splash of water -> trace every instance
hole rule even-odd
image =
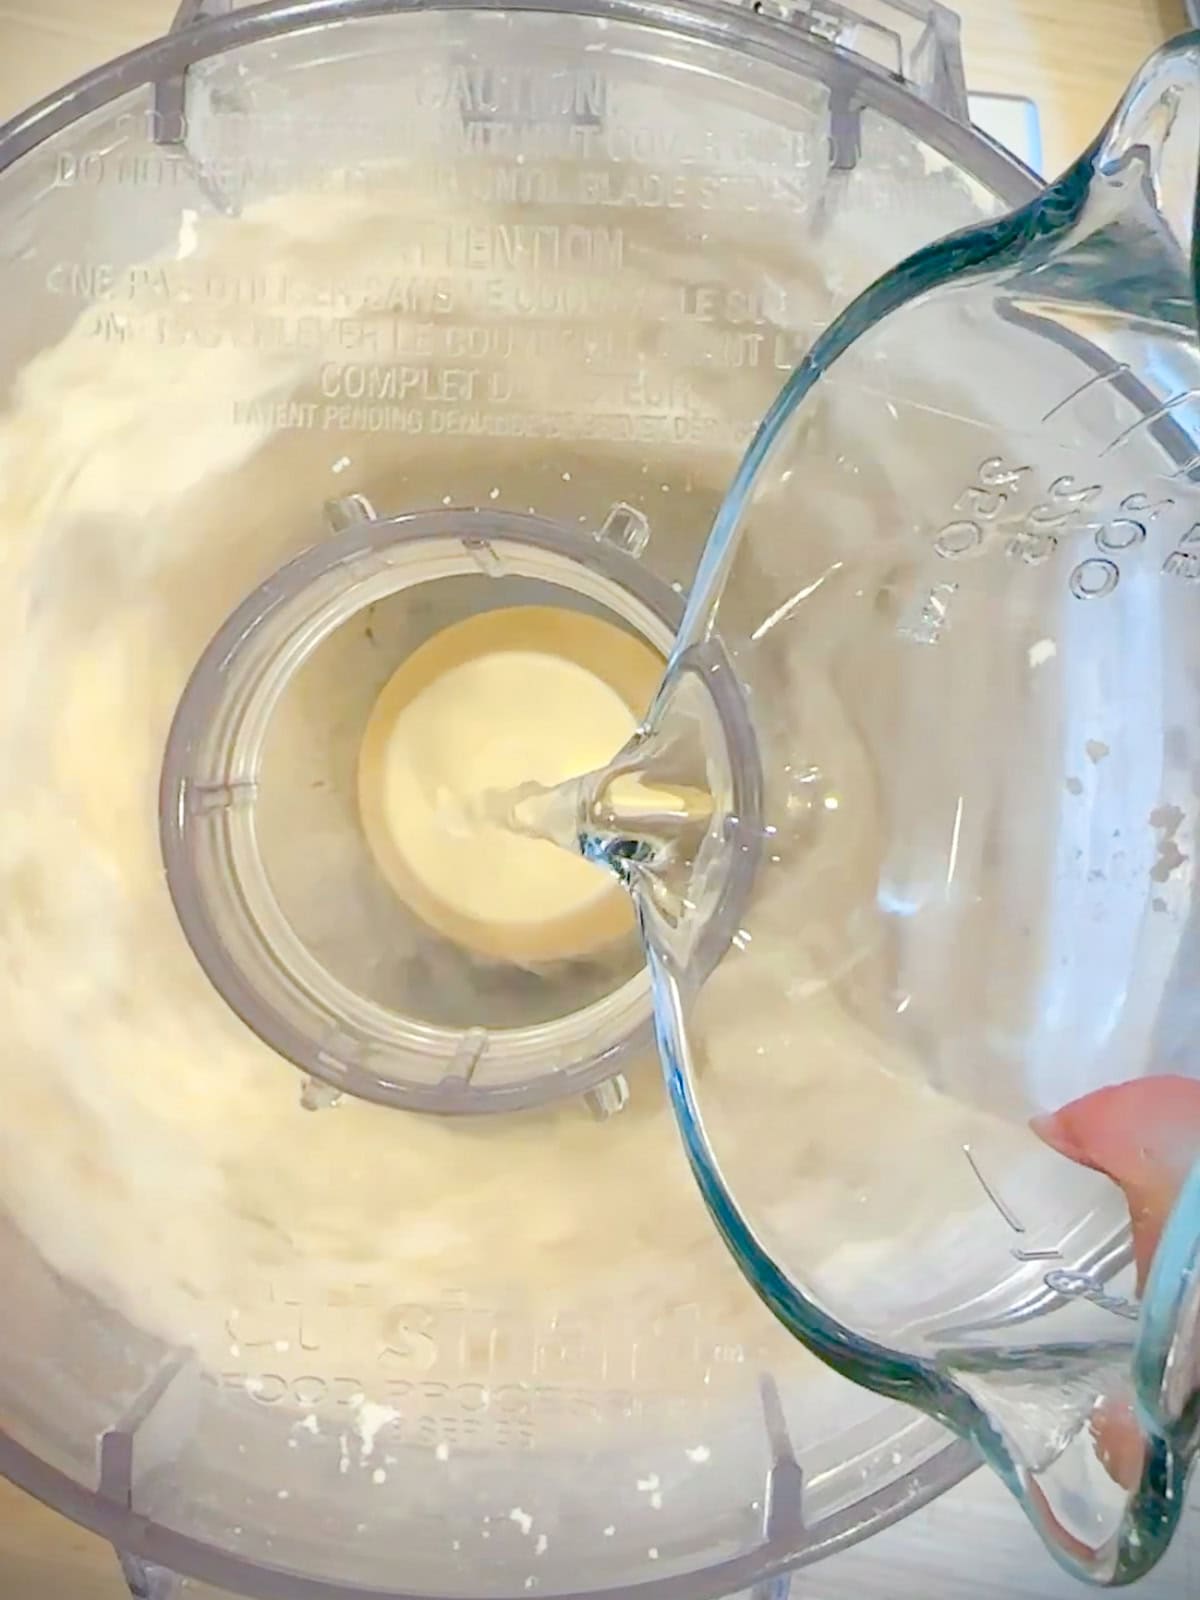
[[[508,791],[491,791],[481,799],[488,820],[522,834],[550,841],[570,851],[590,856],[629,855],[641,844],[665,848],[712,821],[715,803],[709,791],[689,785],[654,782],[645,771],[616,771],[608,767],[549,786],[530,781]]]
[[[669,673],[647,723],[605,767],[550,786],[531,781],[505,791],[491,791],[478,798],[482,817],[493,825],[548,842],[612,870],[632,893],[641,913],[644,940],[652,937],[647,913],[667,938],[689,925],[698,928],[708,919],[721,895],[728,867],[730,822],[735,823],[731,758],[706,678],[707,670]]]

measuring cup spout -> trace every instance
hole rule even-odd
[[[1170,263],[1168,279],[1142,286],[1155,297],[1145,309],[1155,317],[1176,320],[1195,335],[1197,331],[1197,224],[1200,181],[1200,31],[1178,38],[1150,59],[1133,81],[1100,140],[1093,161],[1096,176],[1109,193],[1099,208],[1103,214],[1114,203],[1131,224],[1131,236],[1142,230],[1159,242],[1159,264]],[[1186,268],[1176,294],[1175,264]],[[1130,263],[1115,275],[1120,283],[1128,276]],[[1135,236],[1124,237],[1126,249],[1134,249]]]
[[[1019,299],[1078,309],[1079,316],[1092,327],[1114,317],[1126,326],[1139,319],[1177,328],[1183,337],[1197,338],[1197,188],[1200,177],[1200,33],[1192,33],[1169,44],[1143,66],[1095,144],[1025,212],[1025,227],[1002,223],[997,231],[1012,236],[986,267],[1009,274],[1008,287]]]

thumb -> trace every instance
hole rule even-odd
[[[1094,1092],[1049,1115],[1032,1119],[1031,1128],[1044,1142],[1068,1158],[1104,1174],[1122,1186],[1131,1215],[1139,1295],[1142,1291],[1160,1238],[1176,1198],[1194,1162],[1200,1158],[1200,1080],[1165,1075],[1140,1079]]]

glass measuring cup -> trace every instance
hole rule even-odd
[[[691,975],[688,924],[654,900],[654,857],[632,869],[654,975],[660,1048],[693,1168],[725,1241],[761,1297],[798,1338],[857,1383],[920,1406],[978,1444],[1064,1565],[1099,1583],[1131,1582],[1159,1559],[1178,1523],[1196,1438],[1200,1310],[1200,1135],[1194,878],[1200,774],[1196,585],[1200,578],[1200,373],[1195,276],[1200,35],[1169,45],[1142,70],[1094,147],[1024,209],[919,251],[858,298],[815,344],[768,413],[714,526],[647,735],[627,760],[660,765],[681,700],[710,679],[735,681],[756,734],[762,776],[757,816],[721,816],[719,847],[755,857],[757,883],[727,959],[701,988]],[[870,1116],[842,1094],[839,1073],[866,1053],[888,1069]],[[827,1130],[845,1104],[836,1167],[856,1177],[858,1204],[832,1191]],[[731,992],[760,1030],[735,1046],[718,1012]],[[775,1108],[772,1138],[747,1150],[736,1135],[766,1104]]]

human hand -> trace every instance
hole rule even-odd
[[[1140,1079],[1094,1092],[1031,1124],[1035,1133],[1060,1154],[1104,1174],[1120,1185],[1127,1201],[1132,1228],[1139,1296],[1143,1293],[1157,1247],[1183,1183],[1200,1155],[1200,1081],[1167,1075]],[[1132,1491],[1141,1479],[1146,1449],[1141,1427],[1128,1402],[1105,1398],[1099,1403],[1090,1425],[1099,1459],[1115,1482]]]

